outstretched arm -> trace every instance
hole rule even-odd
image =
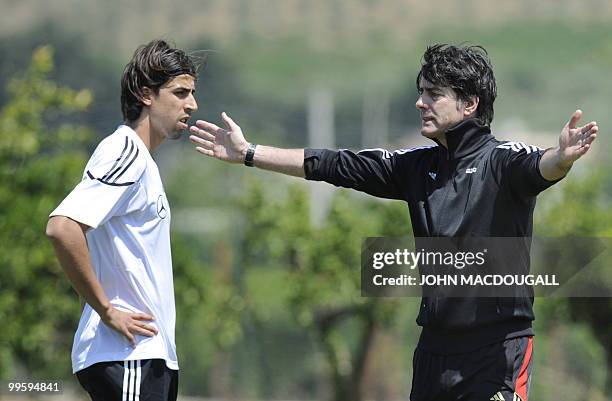
[[[577,124],[582,115],[582,110],[576,110],[560,134],[558,147],[548,149],[542,156],[539,163],[540,172],[543,178],[550,181],[555,181],[565,176],[571,168],[574,162],[587,153],[597,136],[598,128],[597,122],[593,121],[583,126],[577,127]]]
[[[190,127],[190,139],[196,146],[196,150],[202,154],[232,163],[244,163],[250,143],[246,141],[240,127],[224,112],[222,116],[225,128],[220,127],[212,123],[201,120],[196,121],[196,126]],[[256,167],[298,177],[304,177],[304,149],[283,149],[260,145],[256,145],[252,164]]]
[[[391,153],[380,149],[371,149],[355,153],[348,150],[337,151],[326,149],[282,149],[257,145],[253,156],[253,166],[315,181],[323,181],[338,186],[355,189],[379,197],[394,199],[404,199],[404,191],[399,183],[406,180],[401,176],[401,172],[410,170],[405,168],[406,160],[411,159],[412,150]],[[222,113],[225,128],[221,128],[210,122],[198,120],[195,126],[190,127],[190,139],[196,146],[196,150],[202,154],[232,163],[244,163],[251,145],[244,137],[240,128],[226,113]],[[404,159],[402,166],[398,167],[398,158]]]

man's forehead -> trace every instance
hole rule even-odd
[[[437,85],[434,84],[425,79],[426,78],[421,77],[419,84],[422,89],[432,89],[436,88],[439,89],[443,89],[444,87]]]
[[[421,77],[419,84],[421,90],[429,90],[427,91],[436,90],[451,95],[455,95],[456,93],[453,89],[447,86],[443,86],[434,84],[425,79],[426,78]]]
[[[186,88],[191,89],[195,88],[195,78],[188,74],[183,74],[172,78],[165,83],[163,87],[171,89],[180,88]]]

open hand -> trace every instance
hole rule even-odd
[[[594,120],[583,126],[576,126],[582,116],[582,110],[576,110],[573,114],[568,122],[563,129],[559,138],[559,153],[560,163],[565,166],[571,166],[573,162],[580,158],[590,149],[591,145],[597,136],[598,126]]]
[[[205,120],[196,120],[196,126],[189,127],[191,134],[189,138],[196,146],[196,150],[202,154],[233,163],[243,163],[249,144],[244,137],[241,128],[223,111],[222,116],[225,128],[222,128]]]

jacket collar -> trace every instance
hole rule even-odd
[[[448,159],[457,159],[468,155],[478,150],[487,142],[493,138],[489,127],[483,125],[475,118],[469,118],[447,129],[446,134],[447,149],[438,140],[434,140],[439,146],[440,151],[443,152]]]

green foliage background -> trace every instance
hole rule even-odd
[[[80,307],[60,269],[54,261],[54,254],[44,238],[44,227],[49,213],[70,186],[78,182],[86,156],[82,149],[83,143],[92,137],[91,131],[84,127],[79,127],[57,122],[62,116],[85,109],[93,100],[89,90],[75,91],[58,85],[47,78],[53,67],[53,55],[51,47],[42,47],[34,52],[30,68],[10,81],[7,88],[11,99],[2,109],[0,116],[0,208],[3,212],[0,218],[0,309],[0,317],[4,323],[0,335],[0,377],[9,378],[24,363],[33,375],[67,374],[66,364],[57,365],[57,361],[64,359],[71,342],[69,332]]]
[[[412,352],[419,334],[415,322],[418,299],[370,300],[359,295],[359,253],[363,237],[410,235],[409,215],[403,203],[378,201],[347,191],[337,191],[324,225],[311,224],[310,212],[313,201],[304,182],[202,159],[185,142],[163,145],[157,156],[173,211],[173,253],[178,316],[177,339],[181,368],[181,394],[228,398],[275,399],[407,399],[410,387]],[[332,87],[336,104],[337,147],[358,147],[363,98],[374,88],[390,94],[390,141],[400,144],[412,132],[417,116],[414,111],[414,78],[424,46],[434,41],[469,41],[485,45],[495,65],[499,89],[495,125],[514,119],[528,122],[529,129],[557,132],[574,108],[582,107],[588,119],[597,119],[603,130],[596,149],[568,178],[540,196],[535,220],[536,236],[610,236],[612,232],[610,161],[604,157],[611,147],[606,128],[612,124],[609,107],[612,31],[607,23],[592,23],[587,27],[555,20],[535,24],[531,21],[469,27],[454,25],[424,31],[405,47],[394,46],[383,33],[370,42],[314,49],[298,36],[268,40],[246,35],[230,45],[197,39],[189,43],[189,49],[213,49],[198,82],[199,118],[218,120],[219,111],[226,110],[242,125],[250,139],[263,144],[306,146],[306,94],[313,84]],[[87,40],[51,24],[44,24],[26,33],[0,36],[2,93],[0,97],[0,312],[0,378],[70,378],[70,349],[79,314],[79,301],[59,267],[43,234],[48,214],[78,181],[92,147],[120,122],[118,80],[127,55],[105,54],[103,48],[87,47]],[[541,299],[536,299],[536,343],[533,400],[606,400],[612,389],[612,305],[609,299]]]

